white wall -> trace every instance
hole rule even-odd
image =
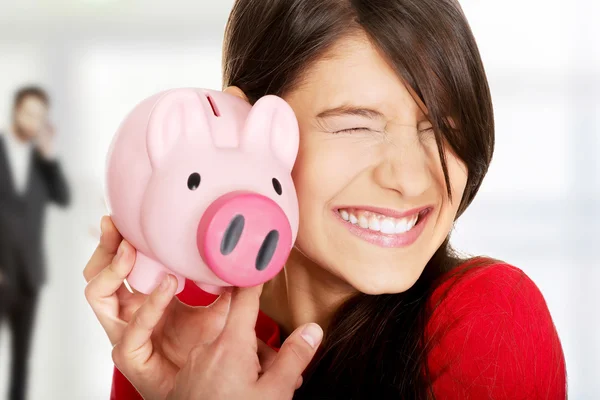
[[[600,164],[596,156],[600,148],[600,54],[597,44],[600,37],[600,2],[593,0],[506,0],[501,2],[461,1],[477,38],[492,87],[497,123],[497,144],[494,162],[477,199],[458,224],[453,239],[457,248],[475,254],[485,254],[506,260],[524,269],[543,290],[563,342],[569,375],[570,399],[590,399],[599,397],[600,333],[599,311],[600,266],[592,251],[600,237]],[[64,212],[52,208],[48,220],[47,244],[52,279],[43,294],[35,339],[31,393],[31,399],[107,399],[111,375],[110,346],[84,299],[81,271],[97,242],[92,233],[104,211],[102,197],[103,158],[109,141],[121,117],[138,100],[151,93],[174,86],[220,87],[220,49],[222,32],[232,1],[187,0],[118,2],[114,0],[47,1],[41,5],[33,0],[0,3],[0,127],[7,123],[12,91],[23,82],[42,82],[55,96],[53,115],[58,128],[60,150],[76,196],[72,209]],[[8,366],[8,335],[4,329],[0,335],[0,396],[6,389]]]

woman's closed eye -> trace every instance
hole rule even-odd
[[[426,139],[433,138],[435,137],[435,133],[433,127],[431,126],[427,126],[423,128],[419,128],[417,133],[420,139],[422,140]]]
[[[353,133],[376,133],[380,134],[385,132],[367,127],[351,127],[353,128],[348,128],[330,131],[332,134]],[[432,126],[420,129],[418,129],[417,133],[421,139],[426,139],[434,136],[434,131]]]
[[[366,131],[370,131],[371,129],[364,127],[352,127],[354,128],[349,128],[333,131],[332,133],[336,134],[338,133],[349,132]]]
[[[364,132],[383,133],[383,131],[373,129],[373,128],[366,127],[362,127],[358,126],[360,127],[354,127],[337,130],[331,131],[331,133],[336,134],[343,133]]]

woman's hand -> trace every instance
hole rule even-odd
[[[163,393],[163,398],[173,386],[175,375],[185,363],[191,350],[198,344],[212,341],[220,334],[224,326],[229,306],[230,293],[223,294],[210,307],[191,307],[184,304],[174,297],[176,286],[174,277],[167,278],[162,288],[158,288],[149,296],[138,293],[131,293],[124,285],[124,280],[133,267],[135,259],[135,249],[122,238],[109,217],[103,217],[101,224],[102,235],[98,246],[84,270],[84,275],[88,283],[85,290],[86,297],[114,347],[113,356],[116,365],[139,391],[143,389],[152,393]],[[140,308],[145,303],[151,306],[158,304],[161,309],[161,317],[157,320],[149,320],[148,312]],[[265,351],[265,360],[272,359],[272,355]],[[144,342],[145,346],[137,346],[138,342]],[[129,331],[134,335],[123,335]]]
[[[152,387],[139,383],[147,380],[140,365],[155,357],[159,364],[160,357],[153,353],[154,346],[151,339],[154,330],[159,328],[159,323],[163,318],[163,313],[169,303],[169,297],[176,290],[176,280],[170,277],[157,289],[137,312],[140,323],[130,323],[125,330],[121,342],[115,346],[116,361],[125,367],[124,373],[146,399],[164,399],[175,400],[211,399],[216,400],[270,400],[291,399],[295,390],[301,383],[301,375],[313,357],[322,337],[322,330],[317,324],[308,324],[299,328],[287,339],[278,354],[270,353],[265,357],[255,335],[255,325],[259,310],[259,301],[262,285],[254,288],[236,288],[229,294],[230,305],[224,329],[217,337],[203,342],[191,350],[187,361],[177,375],[172,387],[166,384],[160,387]]]

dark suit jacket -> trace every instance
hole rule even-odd
[[[65,179],[58,162],[45,160],[36,149],[32,152],[26,192],[20,195],[16,192],[7,156],[7,149],[2,135],[0,135],[0,269],[4,276],[5,284],[15,287],[19,284],[19,277],[25,278],[24,283],[31,289],[37,289],[46,281],[46,271],[43,248],[43,234],[45,211],[46,205],[52,202],[66,207],[70,200],[69,190]]]

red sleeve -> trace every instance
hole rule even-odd
[[[110,400],[144,400],[133,386],[121,372],[115,367],[114,369]],[[274,349],[278,350],[280,334],[279,328],[275,322],[269,318],[266,314],[259,312],[256,328],[257,336]],[[207,306],[213,303],[217,296],[204,292],[191,281],[187,281],[184,289],[177,297],[184,303],[193,306]]]
[[[449,280],[437,289],[432,298],[432,304],[439,303],[429,322],[427,331],[430,342],[429,367],[435,395],[439,398],[512,400],[566,399],[566,377],[565,362],[561,344],[546,303],[539,289],[520,269],[504,264],[483,267],[474,267],[458,278]]]

